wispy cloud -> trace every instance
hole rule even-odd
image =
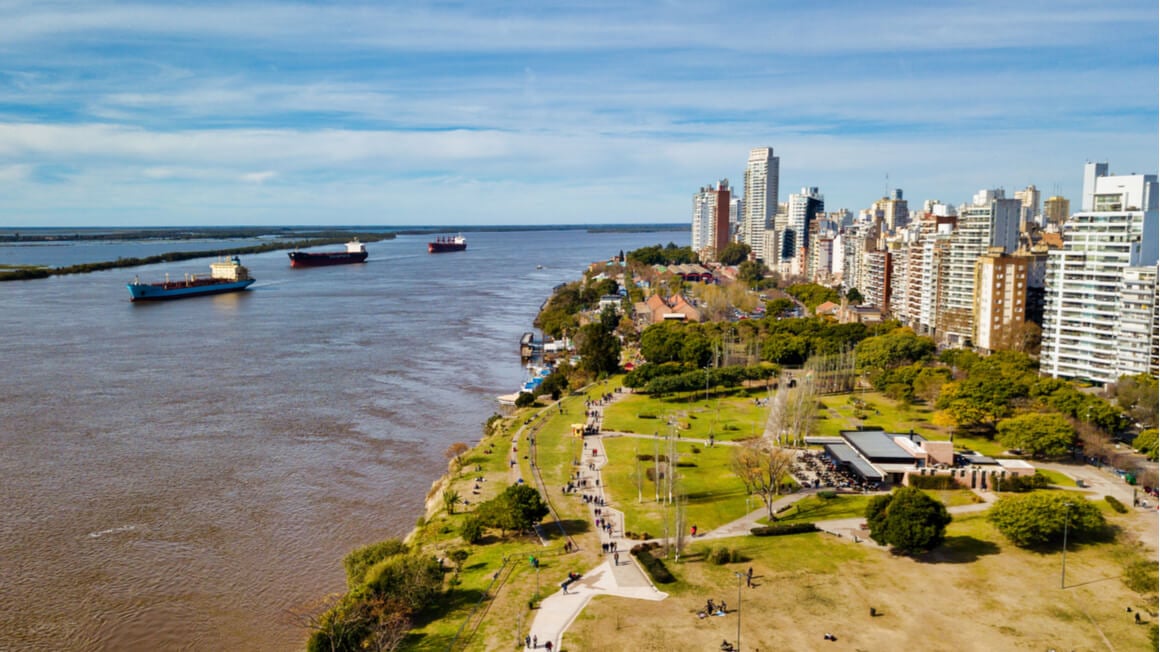
[[[1032,184],[1076,195],[1084,159],[1108,159],[1116,170],[1156,171],[1157,5],[1136,0],[1089,3],[1058,1],[952,3],[835,1],[820,8],[753,1],[730,6],[729,13],[701,2],[473,4],[282,3],[110,4],[12,0],[0,7],[0,120],[0,224],[33,214],[47,223],[70,223],[69,197],[106,197],[86,218],[114,223],[137,210],[160,221],[181,205],[176,221],[211,221],[224,201],[238,219],[308,220],[341,213],[343,221],[435,222],[686,220],[689,194],[704,182],[730,176],[738,186],[748,147],[771,144],[782,158],[782,196],[802,185],[821,185],[829,206],[859,208],[881,195],[886,174],[911,197],[963,201],[978,187]],[[222,198],[198,215],[198,196]],[[383,215],[386,199],[406,215]]]

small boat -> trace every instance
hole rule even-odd
[[[368,254],[364,245],[357,238],[347,243],[345,251],[327,252],[319,252],[315,253],[298,251],[288,252],[292,267],[306,267],[361,263],[367,259]]]
[[[537,264],[536,267],[537,270],[541,270],[545,267],[541,264]]]
[[[249,276],[248,268],[242,266],[238,256],[229,259],[211,263],[211,271],[209,275],[186,274],[182,280],[176,281],[170,280],[167,273],[165,281],[158,283],[143,283],[137,278],[127,286],[131,296],[131,301],[164,300],[225,293],[244,290],[256,281]]]
[[[428,243],[428,253],[437,253],[459,251],[464,251],[467,246],[465,237],[460,234],[453,237],[447,236],[440,236]]]

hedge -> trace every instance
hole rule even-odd
[[[909,486],[920,489],[933,490],[948,490],[964,488],[956,482],[955,478],[948,474],[926,475],[910,473],[907,479]]]
[[[755,536],[774,536],[804,533],[817,531],[815,524],[811,522],[806,523],[782,524],[754,527],[749,531]]]
[[[675,578],[668,570],[663,561],[652,556],[649,550],[642,548],[638,549],[634,546],[633,553],[638,559],[655,582],[659,584],[665,584],[675,582]]]
[[[1128,512],[1128,508],[1123,503],[1113,496],[1107,494],[1104,498],[1107,503],[1111,506],[1114,511],[1121,514]]]

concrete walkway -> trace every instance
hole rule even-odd
[[[658,601],[668,597],[652,584],[629,551],[636,542],[624,538],[624,514],[611,505],[604,492],[601,470],[608,461],[603,445],[603,435],[584,437],[583,452],[572,484],[578,487],[576,495],[570,495],[568,499],[583,500],[586,495],[590,518],[598,531],[601,543],[617,551],[605,553],[605,561],[582,574],[580,578],[543,599],[531,623],[529,635],[535,635],[539,646],[551,641],[556,650],[560,649],[562,636],[594,595],[604,595]],[[603,402],[585,409],[596,410],[595,421],[602,424],[602,413],[605,406],[624,395],[614,392],[610,402]]]

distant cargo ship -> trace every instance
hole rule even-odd
[[[249,276],[248,269],[241,265],[239,258],[235,256],[230,259],[211,263],[211,275],[187,274],[184,279],[176,281],[170,280],[166,274],[166,281],[159,283],[142,283],[137,279],[127,285],[132,301],[159,300],[175,299],[232,292],[244,290],[256,281]]]
[[[428,249],[429,253],[435,253],[459,251],[464,251],[467,246],[465,237],[460,234],[453,237],[437,237],[435,240],[428,243]]]
[[[346,251],[313,253],[298,251],[288,252],[292,267],[301,267],[324,266],[344,264],[361,263],[365,261],[368,255],[364,245],[357,238],[346,244]]]

